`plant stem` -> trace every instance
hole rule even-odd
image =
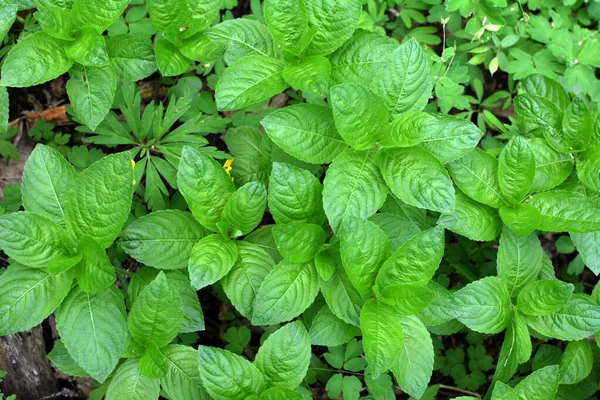
[[[455,387],[442,384],[439,384],[439,387],[442,389],[450,390],[458,392],[469,395],[474,397],[481,398],[481,397],[482,396],[477,393],[465,390]]]

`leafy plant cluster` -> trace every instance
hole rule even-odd
[[[517,15],[504,1],[390,1],[269,0],[251,3],[253,16],[232,19],[235,2],[172,0],[130,4],[126,1],[36,1],[35,21],[3,58],[0,107],[8,120],[7,86],[33,86],[68,72],[72,115],[87,143],[103,147],[108,154],[82,146],[69,149],[49,124],[40,123],[30,135],[40,141],[25,165],[21,187],[6,188],[0,211],[0,247],[11,263],[0,275],[0,336],[32,329],[53,313],[60,338],[48,357],[63,373],[94,378],[106,399],[293,399],[312,398],[311,389],[321,387],[331,398],[388,400],[402,394],[427,400],[451,383],[469,399],[483,389],[487,399],[582,399],[595,395],[599,377],[600,288],[590,291],[578,277],[585,265],[594,274],[600,273],[600,109],[587,83],[570,75],[594,69],[594,56],[546,70],[537,60],[526,75],[509,66],[523,51],[559,57],[558,44],[532,33],[539,16],[568,24],[555,40],[571,40],[595,19],[595,3],[579,6],[576,19],[567,4],[525,3],[541,14],[530,17],[519,3]],[[207,328],[197,290],[211,293],[233,310],[222,348],[206,344],[201,332]],[[143,104],[134,83],[158,71],[172,84],[166,100]],[[505,90],[485,96],[482,62],[492,74],[499,68],[513,74]],[[562,232],[554,244],[560,254],[579,254],[559,276],[545,248]],[[4,25],[6,33],[21,10],[35,6],[21,0],[11,4]],[[423,46],[441,44],[424,23],[442,22],[441,56]],[[581,50],[592,51],[597,40],[590,29]],[[514,108],[514,118],[499,120],[493,111]],[[286,106],[265,105],[274,97],[288,96]],[[208,135],[225,131],[223,147]],[[462,44],[448,47],[446,32]],[[464,96],[465,84],[472,86],[475,96]],[[465,112],[449,116],[452,107]]]

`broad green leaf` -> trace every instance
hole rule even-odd
[[[62,273],[72,268],[82,260],[83,256],[81,253],[72,255],[66,253],[57,256],[51,259],[47,266],[47,271],[53,275],[57,275]],[[112,271],[112,265],[111,268]]]
[[[341,259],[345,270],[349,279],[362,297],[367,298],[371,296],[376,276],[384,262],[388,259],[392,252],[391,245],[386,235],[377,225],[370,221],[348,216],[342,221],[338,233],[340,240]]]
[[[221,223],[225,225],[230,229],[234,236],[241,236],[250,233],[261,222],[266,207],[267,199],[267,194],[264,184],[257,182],[250,182],[241,187],[230,196],[224,206]]]
[[[567,304],[572,294],[574,289],[573,285],[559,280],[551,279],[553,280],[541,280],[533,282],[524,287],[517,297],[517,305],[519,310],[525,314],[533,316],[539,316],[548,315],[558,311]]]
[[[282,58],[281,53],[271,36],[268,27],[258,21],[245,18],[238,18],[225,21],[207,30],[206,33],[209,39],[219,45],[227,46],[224,58],[226,62],[230,65],[242,58],[248,56],[261,56],[275,58],[277,59]]]
[[[266,251],[257,245],[247,242],[240,241],[236,242],[238,249],[238,257],[233,267],[227,275],[221,279],[221,283],[226,294],[233,305],[239,313],[248,318],[253,316],[255,300],[260,287],[267,276],[275,267],[275,263]]]
[[[154,342],[150,342],[146,344],[145,352],[142,356],[140,360],[140,369],[142,373],[146,376],[154,379],[158,379],[166,377],[167,373],[167,366],[163,356],[160,350]]]
[[[149,76],[156,71],[157,67],[154,51],[149,42],[140,36],[128,34],[124,34],[106,38],[106,48],[112,65],[120,80],[127,81],[136,81],[141,80]]]
[[[212,284],[218,281],[229,272],[235,263],[238,256],[238,249],[234,242],[225,238],[220,235],[211,235],[202,239],[194,245],[191,251],[188,267],[191,284],[197,290]]]
[[[547,131],[552,130],[559,134],[562,117],[562,112],[557,105],[547,98],[535,95],[521,94],[514,99],[514,108],[518,123],[521,126],[523,134],[545,130]],[[548,143],[559,152],[560,150],[555,148],[556,144],[563,145],[559,142],[554,143]]]
[[[357,84],[341,84],[333,87],[330,92],[329,99],[338,131],[347,143],[357,150],[369,150],[384,135],[387,129],[388,110],[385,102],[365,87]]]
[[[13,24],[16,18],[17,14],[18,8],[16,4],[4,4],[2,9],[0,11],[0,40],[3,40]]]
[[[498,382],[494,385],[491,399],[497,400],[520,400],[518,396],[512,387],[502,382]],[[472,399],[469,397],[464,397],[467,399]]]
[[[571,150],[580,151],[585,150],[590,142],[593,132],[593,123],[590,111],[584,102],[584,101],[578,98],[574,98],[573,100],[565,110],[562,122],[562,129],[565,141]]]
[[[421,146],[430,151],[441,162],[445,164],[458,159],[470,153],[480,141],[483,133],[475,124],[463,118],[447,115],[441,115],[436,117],[437,122],[436,129],[427,131],[427,135],[421,143]]]
[[[509,290],[511,296],[514,297],[525,287],[530,283],[536,280],[542,267],[544,251],[536,234],[532,233],[523,238],[518,236],[507,227],[503,228],[498,248],[497,265],[497,272],[499,277],[503,278]]]
[[[501,383],[508,382],[513,376],[517,370],[519,363],[517,359],[517,356],[523,346],[520,340],[524,338],[519,334],[520,330],[516,325],[516,320],[514,317],[508,324],[504,335],[504,339],[502,343],[495,372],[486,398],[493,390],[497,383],[502,387]],[[527,340],[532,341],[528,335]]]
[[[269,182],[268,203],[270,212],[277,223],[282,224],[286,224],[294,222],[304,222],[320,225],[325,219],[322,203],[322,186],[318,179],[307,170],[282,163],[274,162]]]
[[[340,260],[336,260],[336,272],[326,281],[321,281],[321,290],[328,306],[335,315],[342,320],[347,323],[358,327],[360,324],[359,319],[360,311],[364,302],[357,290],[353,286],[342,267]]]
[[[420,320],[413,316],[403,316],[399,318],[402,325],[401,351],[397,360],[392,364],[391,369],[400,387],[406,392],[416,398],[421,398],[426,390],[432,375],[434,364],[434,352],[433,345],[430,334]]]
[[[257,292],[254,301],[252,320],[252,324],[266,326],[289,321],[304,312],[313,302],[319,291],[319,282],[317,272],[313,262],[303,263],[294,263],[284,260],[279,263],[264,279]]]
[[[22,186],[22,196],[24,208],[28,211],[47,217],[59,224],[64,225],[64,209],[67,199],[67,195],[69,188],[74,182],[76,178],[76,171],[57,150],[39,143],[29,157],[23,171]]]
[[[275,225],[272,230],[272,234],[278,250],[284,258],[292,262],[299,263],[307,262],[313,260],[318,250],[322,248],[326,240],[326,233],[320,226],[312,224],[302,223],[293,223],[283,225],[279,224]]]
[[[524,319],[520,313],[513,309],[513,315],[512,326],[514,330],[515,340],[515,356],[517,363],[521,364],[527,362],[531,357],[532,351],[532,347],[530,333],[526,323]]]
[[[559,82],[556,81],[539,74],[533,74],[520,81],[520,87],[519,91],[529,95],[542,97],[547,99],[558,106],[562,110],[566,109],[570,101],[569,97],[566,91]]]
[[[537,229],[547,231],[562,232],[567,231],[573,233],[584,233],[600,231],[600,204],[591,198],[582,194],[560,190],[555,190],[536,194],[531,197],[529,203],[540,211],[541,217]]]
[[[99,244],[89,237],[83,237],[78,244],[78,252],[82,254],[82,259],[75,269],[78,286],[84,291],[90,293],[97,293],[114,284],[116,277],[115,270],[104,249],[98,245]]]
[[[110,382],[106,394],[106,400],[158,400],[160,391],[160,381],[156,379],[152,379],[144,375],[139,368],[139,357],[134,357],[128,359],[122,364],[118,368]]]
[[[591,232],[589,233],[579,234],[573,233],[570,235],[573,242],[587,267],[597,275],[600,273],[600,232]]]
[[[549,146],[545,140],[540,138],[534,138],[529,140],[529,144],[534,154],[535,162],[536,166],[535,171],[534,182],[531,191],[533,193],[547,190],[559,185],[570,175],[573,165],[573,160],[571,155],[566,153],[559,153]]]
[[[588,376],[592,370],[593,364],[593,354],[591,344],[587,339],[582,339],[584,340],[569,342],[566,347],[559,366],[559,383],[570,385],[580,382]]]
[[[282,388],[278,387],[272,387],[262,392],[258,398],[260,400],[278,400],[282,399],[291,400],[301,400],[305,398],[302,393],[289,389]],[[246,398],[251,400],[251,397]]]
[[[3,86],[0,86],[0,132],[2,133],[7,132],[8,128],[9,110],[9,97],[7,88]]]
[[[36,326],[52,313],[68,294],[74,276],[68,272],[54,277],[43,269],[30,267],[14,264],[7,269],[0,276],[0,335],[4,336],[10,334],[26,331]]]
[[[109,287],[100,292],[92,294],[83,291],[75,286],[55,312],[56,326],[65,347],[75,362],[97,381],[102,382],[112,373],[125,349],[127,340],[127,325],[123,297],[115,287]]]
[[[139,262],[160,269],[179,269],[187,267],[193,247],[200,239],[206,235],[206,231],[193,217],[189,212],[178,210],[164,210],[154,212],[142,217],[128,226],[121,235],[119,244],[124,251]]]
[[[148,13],[153,25],[158,29],[162,31],[171,32],[179,28],[183,28],[189,21],[189,12],[186,6],[187,1],[175,0],[148,0],[147,5]]]
[[[190,67],[190,60],[183,55],[173,43],[165,39],[159,39],[155,41],[155,54],[158,67],[163,76],[176,76],[185,73]]]
[[[454,210],[455,194],[454,189],[449,176],[443,165],[428,151],[420,147],[412,147],[410,148],[395,148],[383,149],[379,151],[377,161],[384,179],[394,194],[407,204],[417,207],[441,212]]]
[[[291,389],[296,388],[306,376],[311,358],[311,347],[310,338],[303,324],[299,321],[295,321],[280,328],[269,336],[263,343],[259,349],[254,362],[256,366],[264,377],[266,384],[270,387],[276,386]]]
[[[474,201],[460,192],[456,192],[454,211],[442,213],[437,223],[456,233],[477,241],[487,241],[494,240],[498,235],[502,228],[502,222],[498,215],[497,210],[483,204]]]
[[[344,44],[329,57],[331,64],[331,85],[335,85],[345,83],[354,83],[369,87],[373,78],[381,69],[385,67],[395,48],[397,48],[397,43],[388,37],[375,32],[358,29],[354,33]]]
[[[360,314],[360,327],[362,332],[365,357],[369,364],[373,378],[385,373],[389,370],[400,356],[403,348],[404,337],[403,332],[403,326],[392,307],[386,304],[370,299],[364,305]]]
[[[266,23],[273,39],[278,43],[282,50],[298,56],[304,50],[307,43],[304,39],[308,29],[308,19],[305,6],[303,0],[284,1],[282,0],[268,0],[264,2],[264,14]]]
[[[329,81],[331,73],[331,66],[329,60],[322,56],[311,56],[303,58],[296,63],[287,65],[283,70],[283,77],[289,85],[298,90],[323,96],[329,87]]]
[[[328,248],[322,248],[316,253],[314,258],[315,266],[319,275],[321,279],[326,281],[330,279],[335,272],[335,261],[334,257],[331,253]]]
[[[63,41],[52,37],[43,31],[39,31],[30,34],[22,39],[8,52],[3,61],[1,72],[2,77],[0,84],[9,87],[25,87],[37,85],[53,79],[67,72],[73,63],[66,54]]]
[[[35,16],[42,29],[51,36],[59,39],[68,40],[72,40],[75,38],[73,26],[73,21],[69,12],[69,11],[57,6],[47,6],[49,7],[40,8],[35,12]],[[2,30],[0,30],[0,38],[2,38],[3,34]],[[15,16],[16,14],[16,8],[15,10]]]
[[[183,39],[178,45],[178,50],[186,57],[192,60],[203,62],[212,61],[222,58],[226,50],[226,43],[216,43],[211,40],[206,33],[209,31],[198,32],[191,36]],[[243,19],[235,19],[234,21],[240,21]]]
[[[66,43],[65,50],[68,57],[82,66],[97,67],[107,66],[109,62],[108,55],[106,51],[106,45],[103,36],[94,30],[88,28],[84,28],[77,33],[75,40]]]
[[[309,329],[310,342],[314,345],[329,346],[336,346],[344,344],[350,341],[351,339],[360,334],[360,330],[355,326],[347,323],[337,317],[326,304],[321,309],[314,318]]]
[[[507,226],[517,235],[521,237],[525,237],[532,233],[539,224],[541,216],[539,210],[527,203],[522,203],[514,207],[506,207],[504,206],[499,209],[499,214],[503,223]]]
[[[183,306],[181,296],[175,287],[168,282],[164,272],[160,272],[154,280],[140,292],[135,301],[128,316],[127,323],[131,335],[136,342],[141,345],[145,345],[151,342],[160,348],[168,344],[176,337],[179,332],[183,322]]]
[[[289,154],[305,162],[318,164],[331,162],[337,155],[343,151],[346,145],[337,132],[331,108],[325,106],[309,104],[298,104],[282,108],[271,113],[260,122],[273,142]]]
[[[404,315],[413,315],[418,313],[421,311],[431,303],[435,297],[435,295],[432,291],[425,287],[409,284],[393,284],[384,288],[378,296],[379,300],[394,307],[397,314]]]
[[[110,110],[113,102],[117,84],[117,77],[111,65],[101,67],[91,67],[79,66],[71,68],[70,73],[70,78],[66,86],[67,92],[76,116],[84,124],[93,130],[102,122]]]
[[[499,185],[505,197],[513,204],[519,204],[521,200],[528,194],[534,182],[535,170],[535,160],[533,152],[526,139],[520,136],[517,136],[509,141],[500,154],[498,166]]]
[[[129,3],[129,0],[74,0],[71,10],[71,15],[73,19],[74,26],[79,27],[89,27],[94,29],[99,33],[104,32],[123,12]]]
[[[596,333],[600,328],[600,307],[586,295],[582,294],[573,294],[563,307],[551,314],[539,316],[524,316],[529,326],[542,335],[568,341],[580,340]]]
[[[57,340],[54,344],[52,351],[46,357],[51,360],[54,365],[62,372],[71,376],[82,377],[86,377],[90,375],[78,365],[76,363],[70,355],[64,346],[61,340]]]
[[[264,390],[266,386],[263,376],[255,365],[243,358],[226,350],[201,345],[198,349],[198,355],[200,375],[203,385],[206,390],[214,400],[241,400],[252,395],[257,395]]]
[[[551,365],[535,371],[530,375],[521,381],[515,386],[514,390],[519,398],[523,400],[529,399],[550,400],[555,399],[559,384],[559,366],[555,365]]]
[[[411,111],[422,111],[431,95],[432,85],[430,69],[424,53],[417,41],[413,38],[397,48],[388,61],[385,67],[382,67],[374,77],[371,87],[372,91],[383,98],[387,104],[390,117],[395,117],[404,112]]]
[[[324,180],[323,197],[323,206],[333,231],[337,232],[343,220],[348,216],[352,216],[363,219],[369,218],[381,207],[386,198],[387,188],[374,160],[370,152],[358,152],[351,150],[347,150],[335,159],[328,169]]]
[[[188,146],[184,146],[177,174],[177,184],[195,218],[204,226],[214,232],[218,231],[217,224],[221,219],[223,210],[228,199],[235,192],[235,187],[230,177],[220,164],[209,156]]]
[[[592,190],[597,192],[600,191],[600,141],[597,141],[585,151],[579,154],[577,158],[576,168],[577,176],[583,185]]]
[[[439,226],[423,231],[409,240],[385,261],[378,274],[377,273],[376,283],[380,290],[384,290],[387,286],[395,284],[410,284],[424,286],[431,280],[441,261],[444,251],[444,230],[442,226]]]
[[[463,157],[447,164],[447,168],[452,178],[461,191],[474,200],[492,207],[498,208],[506,204],[501,191],[498,178],[498,161],[494,156],[480,149],[476,148]]]
[[[510,322],[511,316],[511,305],[510,294],[506,284],[501,278],[492,276],[480,279],[469,284],[455,293],[454,298],[462,314],[457,317],[457,319],[471,329],[481,333],[494,334],[498,333],[505,329]]]
[[[425,218],[425,210],[405,204],[394,196],[389,194],[386,201],[378,213],[369,218],[374,222],[388,235],[394,251],[403,245],[408,240],[423,230],[427,229],[429,226]]]
[[[458,310],[452,294],[442,286],[434,281],[427,282],[426,288],[430,290],[433,294],[433,299],[418,315],[419,319],[427,326],[439,325],[447,322],[455,318]]]
[[[206,400],[210,399],[203,387],[199,372],[198,357],[198,351],[192,347],[181,345],[170,345],[162,349],[163,356],[167,365],[167,376],[161,380],[161,387],[169,396],[173,400],[185,400],[194,399]]]
[[[288,85],[283,78],[282,72],[285,65],[283,61],[270,57],[259,55],[247,56],[237,61],[223,72],[216,87],[215,96],[216,102],[218,109],[224,111],[231,110],[235,110],[264,101],[280,93],[286,89]]]
[[[411,111],[402,114],[391,121],[388,131],[383,135],[382,144],[391,147],[410,147],[419,144],[429,137],[436,136],[431,133],[437,131],[441,128],[436,117],[428,113],[419,111]]]
[[[326,55],[331,53],[345,43],[352,35],[358,24],[361,12],[361,2],[358,0],[348,0],[344,1],[334,0],[318,0],[305,2],[309,27],[317,30],[305,52],[306,55]]]
[[[0,216],[0,248],[11,258],[22,264],[33,267],[45,268],[52,259],[58,256],[66,256],[70,254],[71,242],[65,230],[51,219],[28,211],[7,214]]]
[[[67,229],[75,239],[80,239],[85,236],[92,238],[103,248],[110,246],[118,235],[130,212],[134,178],[131,157],[129,151],[110,155],[96,162],[82,172],[69,192],[65,209],[65,221]]]

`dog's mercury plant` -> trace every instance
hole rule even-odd
[[[255,19],[232,19],[208,28],[218,14],[219,1],[147,1],[151,20],[165,36],[153,43],[160,70],[181,74],[189,65],[185,50],[195,44],[198,55],[222,56],[227,65],[216,86],[216,107],[231,112],[267,100],[291,87],[302,92],[309,101],[279,108],[262,119],[263,132],[245,126],[226,133],[226,144],[237,159],[224,166],[192,142],[181,149],[175,183],[190,210],[159,210],[128,222],[135,184],[134,165],[130,152],[113,153],[78,173],[56,150],[38,144],[25,166],[21,190],[24,210],[0,216],[0,247],[10,258],[11,265],[0,277],[0,336],[29,330],[54,312],[60,339],[48,357],[66,374],[91,377],[107,386],[106,399],[158,399],[160,391],[172,399],[310,399],[310,392],[301,387],[311,364],[311,346],[339,346],[361,336],[369,382],[389,373],[407,394],[419,399],[426,391],[434,368],[433,335],[453,334],[464,327],[480,333],[504,336],[487,399],[553,399],[564,384],[575,388],[590,375],[594,361],[591,338],[600,331],[600,298],[575,291],[574,285],[557,279],[537,232],[568,232],[587,266],[596,274],[600,272],[600,111],[569,95],[559,83],[536,74],[523,80],[515,101],[516,124],[499,156],[477,147],[483,134],[474,124],[458,117],[425,112],[434,85],[427,54],[414,38],[399,43],[380,34],[357,29],[361,12],[360,0],[265,0],[264,24]],[[42,30],[23,38],[9,53],[2,68],[2,85],[14,86],[34,85],[71,71],[67,88],[78,118],[94,130],[109,112],[118,79],[140,80],[156,69],[152,47],[129,36],[102,38],[101,33],[126,8],[127,1],[92,2],[38,1]],[[259,347],[254,361],[217,347],[176,345],[177,334],[204,330],[204,319],[196,291],[218,283],[235,309],[255,326],[278,328]],[[444,257],[447,236],[456,234],[479,242],[499,240],[495,274],[449,290],[433,278]],[[519,366],[532,358],[532,337],[567,341],[560,364],[541,367],[517,383],[508,384]],[[125,288],[105,250],[115,245],[141,264]],[[244,179],[233,179],[239,158]],[[267,211],[275,224],[260,227]],[[169,64],[160,61],[162,51],[170,51]],[[314,173],[327,166],[322,182]]]

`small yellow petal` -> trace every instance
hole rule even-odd
[[[135,162],[132,158],[131,160],[131,163],[132,169],[135,168]]]

